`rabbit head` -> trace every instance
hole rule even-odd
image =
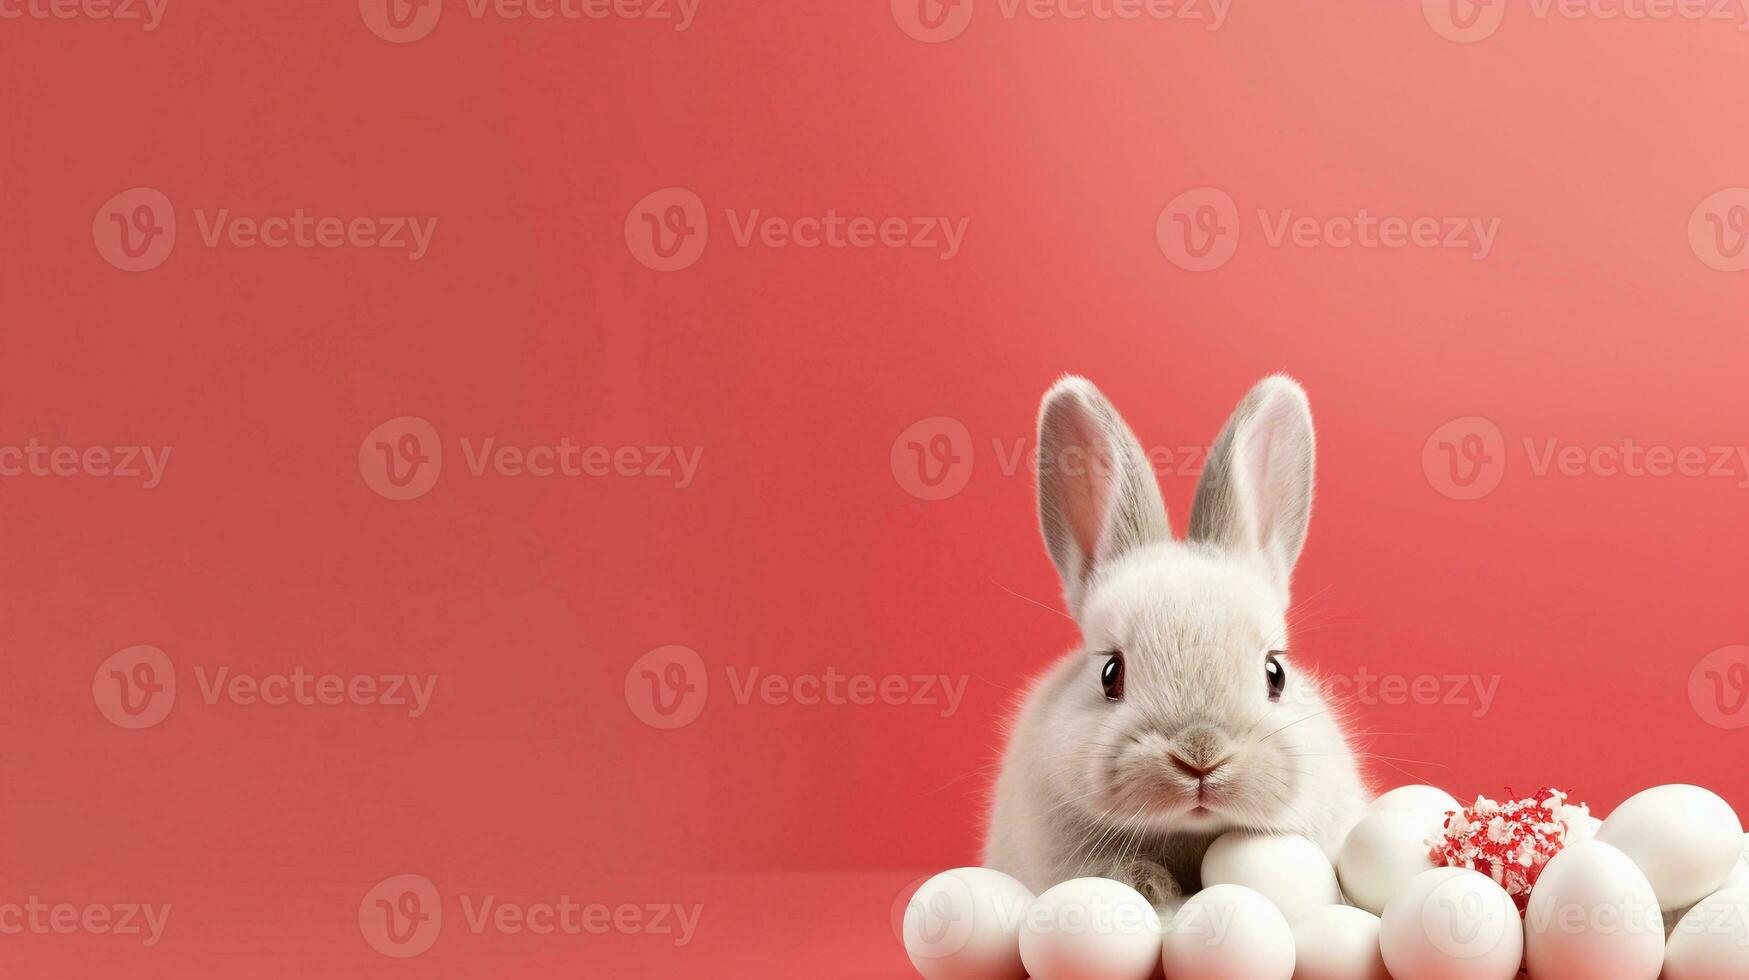
[[[1033,745],[1053,795],[1091,821],[1205,834],[1237,829],[1328,837],[1319,830],[1349,806],[1359,782],[1340,721],[1326,705],[1315,676],[1292,656],[1287,619],[1290,577],[1306,538],[1314,482],[1314,434],[1305,392],[1285,375],[1264,379],[1243,399],[1214,444],[1197,487],[1185,541],[1174,541],[1153,470],[1136,437],[1104,396],[1086,379],[1066,376],[1044,398],[1039,419],[1038,506],[1043,536],[1083,642],[1034,692],[1039,727],[1048,734]]]

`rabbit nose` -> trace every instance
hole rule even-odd
[[[1193,778],[1199,780],[1205,779],[1217,771],[1225,764],[1226,760],[1220,760],[1208,766],[1199,766],[1188,761],[1176,753],[1170,753],[1170,760],[1176,768]]]
[[[1217,732],[1206,727],[1199,726],[1180,733],[1173,741],[1177,744],[1169,753],[1171,761],[1175,768],[1196,779],[1205,779],[1221,768],[1228,759],[1224,752],[1224,741]]]

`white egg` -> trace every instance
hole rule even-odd
[[[1547,863],[1533,889],[1524,919],[1526,961],[1532,975],[1541,980],[1656,980],[1664,957],[1664,924],[1652,886],[1637,866],[1621,851],[1599,840],[1570,843]]]
[[[1429,785],[1407,785],[1385,792],[1370,804],[1368,812],[1380,812],[1386,810],[1403,810],[1426,814],[1436,814],[1442,819],[1447,812],[1462,809],[1462,805],[1455,797],[1443,790]]]
[[[1719,892],[1703,900],[1687,913],[1676,926],[1667,944],[1663,977],[1667,980],[1738,980],[1749,975],[1749,888],[1731,888]]]
[[[968,867],[942,872],[923,884],[908,903],[903,924],[903,942],[914,966],[925,980],[1019,980],[1027,975],[1019,954],[1019,928],[1035,898],[1023,884],[1002,873],[984,868]]]
[[[1165,932],[1161,961],[1166,975],[1174,980],[1290,980],[1295,970],[1295,949],[1293,933],[1287,921],[1275,904],[1258,892],[1240,885],[1219,884],[1204,889],[1186,901]]]
[[[1510,896],[1490,878],[1466,869],[1439,868],[1419,874],[1387,907],[1380,925],[1380,951],[1392,977],[1420,980],[1512,980],[1518,972],[1523,955],[1524,935],[1519,913]]]
[[[1605,820],[1595,839],[1619,848],[1646,874],[1663,908],[1679,910],[1720,889],[1742,856],[1744,831],[1736,814],[1722,798],[1700,787],[1679,784],[1656,787],[1630,797]]]
[[[1306,913],[1293,923],[1296,957],[1293,980],[1391,980],[1379,948],[1380,918],[1364,910],[1342,905],[1330,905]]]
[[[1160,957],[1161,923],[1157,912],[1144,897],[1124,883],[1100,878],[1077,878],[1053,886],[1038,897],[1025,916],[1019,935],[1019,956],[1033,980],[1144,980],[1152,976]]]
[[[1386,810],[1369,814],[1351,830],[1338,856],[1337,869],[1342,890],[1352,904],[1375,914],[1381,914],[1393,897],[1418,875],[1434,868],[1429,840],[1438,826],[1427,813],[1404,810]]]
[[[1232,832],[1219,837],[1206,851],[1200,868],[1203,885],[1236,884],[1252,889],[1272,901],[1290,922],[1311,909],[1342,902],[1334,868],[1322,850],[1306,837],[1295,835],[1260,835]]]

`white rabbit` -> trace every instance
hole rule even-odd
[[[1133,433],[1092,383],[1067,376],[1046,393],[1039,417],[1038,503],[1041,528],[1083,642],[1030,686],[1012,726],[990,817],[983,864],[1017,878],[1036,892],[1069,878],[1093,875],[1124,881],[1164,908],[1199,890],[1201,857],[1212,839],[1229,830],[1302,834],[1333,857],[1369,798],[1340,720],[1325,701],[1315,676],[1288,655],[1289,578],[1305,540],[1313,491],[1314,434],[1306,397],[1296,382],[1278,374],[1259,383],[1243,400],[1217,439],[1197,487],[1186,541],[1174,541],[1154,473]]]

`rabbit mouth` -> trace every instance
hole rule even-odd
[[[1170,775],[1133,781],[1112,795],[1119,801],[1127,800],[1130,807],[1142,806],[1144,818],[1157,822],[1180,822],[1188,818],[1195,822],[1228,820],[1232,816],[1229,811],[1233,790],[1224,779],[1219,786],[1204,780],[1193,780]]]
[[[1271,791],[1275,784],[1258,781],[1254,762],[1241,755],[1223,759],[1220,766],[1206,766],[1202,776],[1183,771],[1170,760],[1136,760],[1113,775],[1107,800],[1131,811],[1142,806],[1142,818],[1160,830],[1214,831],[1242,827],[1265,831],[1283,821],[1286,797]],[[1292,786],[1282,786],[1282,793],[1292,793]]]

